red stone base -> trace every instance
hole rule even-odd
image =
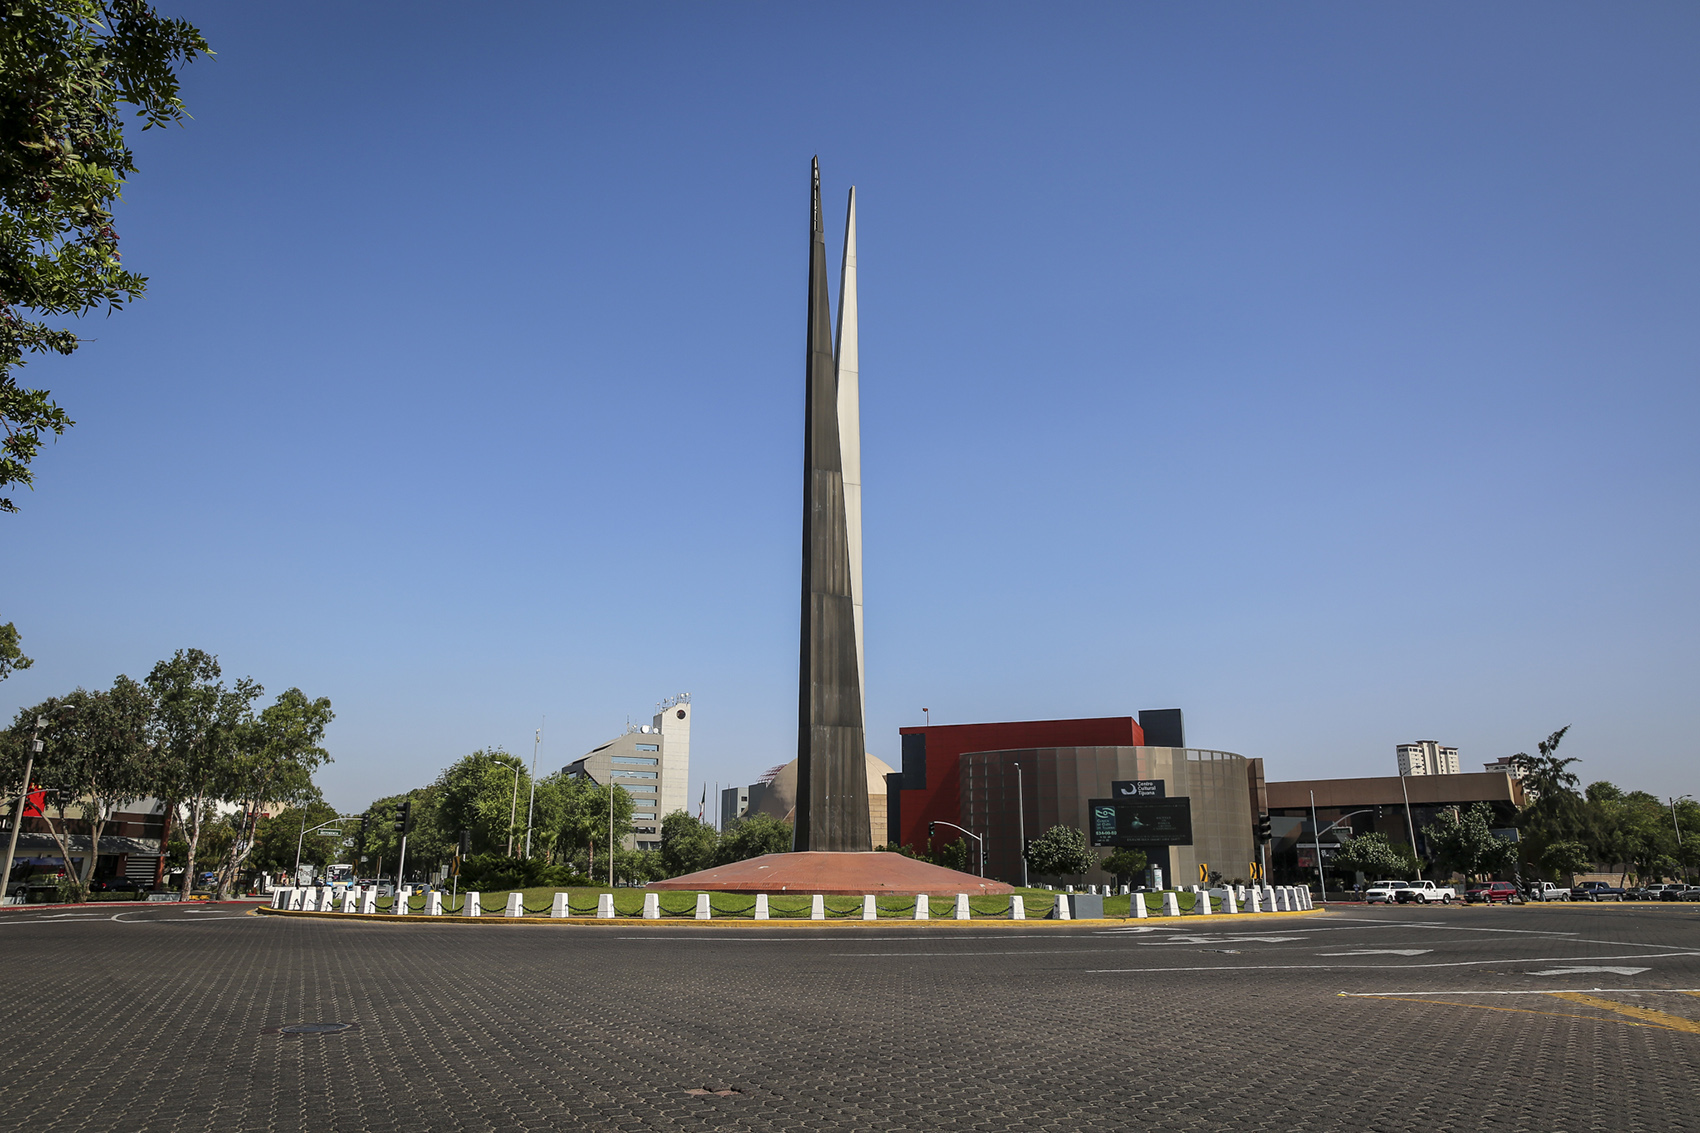
[[[1009,894],[1015,890],[1008,884],[929,864],[895,853],[796,852],[767,855],[649,884],[649,889],[765,893],[798,893],[832,895],[893,894]]]

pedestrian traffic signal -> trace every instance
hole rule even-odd
[[[1265,812],[1259,814],[1256,829],[1256,837],[1259,842],[1268,842],[1272,840],[1271,822],[1269,813]]]
[[[411,798],[395,806],[394,830],[406,834],[410,826],[411,814]]]

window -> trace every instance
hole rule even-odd
[[[658,779],[658,773],[652,771],[648,772],[642,771],[620,770],[615,773],[616,777],[625,778],[634,778],[655,780]]]
[[[611,761],[615,764],[653,766],[658,764],[658,759],[652,758],[621,756],[614,756]],[[647,746],[645,750],[657,750],[652,746]]]
[[[655,813],[635,813],[631,816],[634,821],[639,820],[655,821],[656,817]]]
[[[634,745],[636,750],[645,751],[659,751],[659,744],[654,744],[639,743]]]

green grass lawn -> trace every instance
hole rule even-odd
[[[594,917],[601,893],[612,893],[617,916],[641,916],[645,889],[581,887],[567,889],[570,913],[575,917]],[[715,919],[753,919],[756,897],[752,894],[715,892],[710,894],[710,909]],[[771,918],[809,918],[812,901],[810,894],[769,894],[769,910]],[[692,919],[696,910],[697,893],[681,891],[658,892],[661,917]],[[975,918],[1008,918],[1012,902],[1008,896],[976,896],[969,899],[970,913]],[[1030,888],[1016,890],[1023,898],[1028,919],[1040,919],[1055,907],[1057,892]],[[547,916],[558,889],[551,886],[519,890],[527,916]],[[875,905],[881,919],[913,919],[915,898],[907,896],[881,896]],[[860,897],[826,896],[824,902],[827,919],[861,919],[863,903]],[[502,916],[511,891],[480,892],[481,913],[485,916]],[[933,894],[928,899],[931,919],[950,919],[954,914],[955,894]],[[1131,914],[1131,897],[1113,896],[1105,898],[1105,916],[1125,918]],[[443,894],[443,913],[460,915],[465,908],[465,894]],[[1161,916],[1161,895],[1145,894],[1148,912]],[[424,913],[427,898],[416,894],[409,903],[409,912]],[[1182,914],[1189,913],[1195,904],[1192,893],[1178,894]],[[377,906],[380,913],[393,910],[392,899],[380,897]]]

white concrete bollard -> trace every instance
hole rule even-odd
[[[345,890],[342,912],[352,914],[358,912],[361,889],[357,886],[352,886]]]
[[[363,914],[372,915],[376,914],[376,905],[378,894],[378,887],[375,885],[367,887],[362,897],[361,910]]]
[[[1293,887],[1282,887],[1277,907],[1279,911],[1291,912],[1296,911],[1295,896]]]
[[[754,914],[754,919],[759,920],[770,919],[769,903],[767,894],[763,893],[756,895]]]
[[[392,911],[399,915],[407,915],[411,913],[410,902],[413,891],[412,887],[404,887],[400,891]]]
[[[1315,906],[1312,894],[1308,886],[1302,891],[1303,906],[1305,910],[1313,910]]]
[[[1263,898],[1264,908],[1266,912],[1272,912],[1276,911],[1273,887],[1267,885],[1263,887]]]
[[[471,917],[481,917],[481,894],[475,891],[468,891],[464,897],[461,915]]]
[[[659,919],[660,915],[659,911],[658,894],[654,893],[645,893],[642,911],[642,919]]]
[[[1246,908],[1246,913],[1256,914],[1262,911],[1261,906],[1261,899],[1259,890],[1254,886],[1249,892]]]
[[[697,893],[695,916],[695,920],[712,920],[712,914],[709,893]]]
[[[1163,896],[1164,902],[1164,909],[1163,916],[1168,917],[1176,917],[1181,916],[1178,901],[1178,893],[1174,891],[1165,891]]]
[[[1149,909],[1143,892],[1135,892],[1130,894],[1130,915],[1136,919],[1149,919]]]
[[[1196,894],[1194,913],[1198,915],[1211,915],[1213,911],[1210,892],[1206,890],[1201,890]]]
[[[954,920],[967,920],[971,919],[968,894],[957,894],[955,901]]]
[[[317,903],[318,891],[316,887],[308,887],[302,891],[302,897],[300,908],[303,911],[316,911],[317,907]]]
[[[426,913],[430,916],[442,916],[443,896],[439,890],[434,890],[428,895]]]
[[[877,920],[878,917],[876,897],[872,894],[864,895],[863,901],[862,920],[869,921]]]
[[[1121,885],[1119,891],[1119,895],[1131,895],[1131,887],[1128,885]]]
[[[289,890],[280,887],[274,889],[271,895],[270,907],[277,909],[287,909]]]
[[[1236,891],[1237,901],[1243,906],[1247,899],[1246,886],[1237,886]]]
[[[324,886],[321,892],[320,907],[320,911],[334,911],[335,893],[335,888],[331,886]]]
[[[600,919],[614,919],[615,913],[612,893],[604,893],[599,895],[598,906],[596,917]]]
[[[929,919],[929,897],[925,894],[920,894],[916,896],[916,902],[914,916],[914,920],[925,920]]]
[[[508,917],[523,917],[524,913],[523,900],[523,894],[519,892],[509,892],[504,915]]]
[[[1229,886],[1224,891],[1224,895],[1222,912],[1226,914],[1233,914],[1237,915],[1239,911],[1236,900],[1234,887]]]
[[[811,897],[810,920],[825,920],[824,898],[823,895],[816,894]]]
[[[562,891],[557,891],[553,897],[550,914],[551,918],[570,918],[569,893]]]
[[[1010,916],[1012,920],[1025,920],[1024,900],[1023,895],[1012,895],[1011,902],[1011,909]]]
[[[1072,920],[1072,911],[1065,894],[1058,894],[1055,907],[1055,919],[1060,920]]]
[[[1097,895],[1097,888],[1096,884],[1090,884],[1088,887],[1088,895]]]

